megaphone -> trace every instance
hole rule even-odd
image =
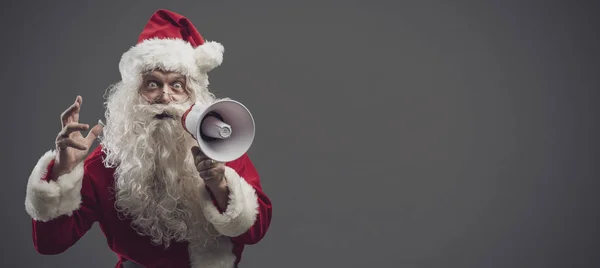
[[[216,101],[209,105],[198,103],[193,104],[182,116],[182,123],[185,130],[192,135],[197,142],[199,148],[207,157],[220,162],[229,162],[239,158],[249,149],[254,139],[255,133],[255,123],[252,115],[246,107],[239,102],[229,99],[224,99]]]

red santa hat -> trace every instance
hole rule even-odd
[[[141,73],[158,68],[165,71],[174,71],[186,76],[200,80],[204,79],[206,73],[221,64],[223,59],[224,47],[219,43],[205,40],[194,26],[186,17],[168,10],[160,9],[152,15],[139,37],[138,43],[123,54],[119,65],[119,69],[123,80],[128,81],[139,78]]]

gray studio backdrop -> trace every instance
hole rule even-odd
[[[97,226],[66,253],[55,256],[39,256],[32,247],[30,220],[23,206],[27,176],[40,156],[51,148],[60,126],[59,115],[80,93],[84,100],[80,121],[92,124],[103,117],[103,95],[107,87],[119,79],[117,64],[122,53],[134,44],[149,16],[158,8],[168,8],[189,17],[207,39],[222,42],[226,48],[224,64],[210,74],[211,87],[219,97],[227,96],[245,103],[256,117],[257,135],[250,154],[260,172],[264,189],[274,203],[273,224],[262,243],[247,248],[241,267],[281,268],[332,267],[444,267],[502,268],[599,267],[598,246],[598,147],[597,91],[599,87],[597,7],[583,2],[473,1],[254,1],[36,1],[4,2],[0,9],[3,41],[1,74],[3,101],[2,153],[3,183],[1,188],[3,245],[1,267],[114,267],[115,259]]]

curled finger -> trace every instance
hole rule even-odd
[[[196,167],[198,171],[205,171],[210,169],[214,167],[213,166],[210,161],[211,160],[201,160],[196,163]]]
[[[204,170],[217,168],[218,170],[220,162],[216,161],[217,160],[209,159],[209,158],[202,161]]]
[[[210,160],[211,159],[203,155],[195,155],[194,158],[195,164],[198,165],[204,163],[202,162],[206,162]],[[209,162],[208,164],[210,164]]]
[[[88,129],[90,125],[78,123],[68,123],[59,134],[60,137],[69,137],[70,134],[76,131],[84,131]]]
[[[61,114],[61,122],[63,126],[67,125],[71,116],[78,112],[79,107],[80,103],[80,99],[79,95],[76,99],[76,101]]]
[[[204,179],[219,179],[224,178],[224,167],[222,166],[218,166],[213,168],[200,172],[200,176]]]
[[[202,171],[199,174],[201,175],[199,176],[205,180],[214,179],[212,178],[216,177],[217,173],[214,169],[210,169]]]

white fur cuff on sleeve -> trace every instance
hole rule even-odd
[[[81,200],[81,184],[84,172],[83,161],[75,167],[73,171],[68,174],[61,175],[56,181],[45,181],[41,179],[46,176],[48,166],[55,156],[56,152],[52,150],[47,152],[39,159],[30,176],[27,185],[25,204],[26,211],[34,220],[41,221],[48,221],[63,215],[71,215],[73,211],[78,210]]]
[[[253,187],[233,169],[226,166],[225,175],[229,190],[229,202],[226,210],[222,213],[216,208],[210,199],[205,199],[204,210],[205,217],[213,224],[217,231],[226,236],[235,237],[244,233],[255,223],[258,212],[258,198]]]

